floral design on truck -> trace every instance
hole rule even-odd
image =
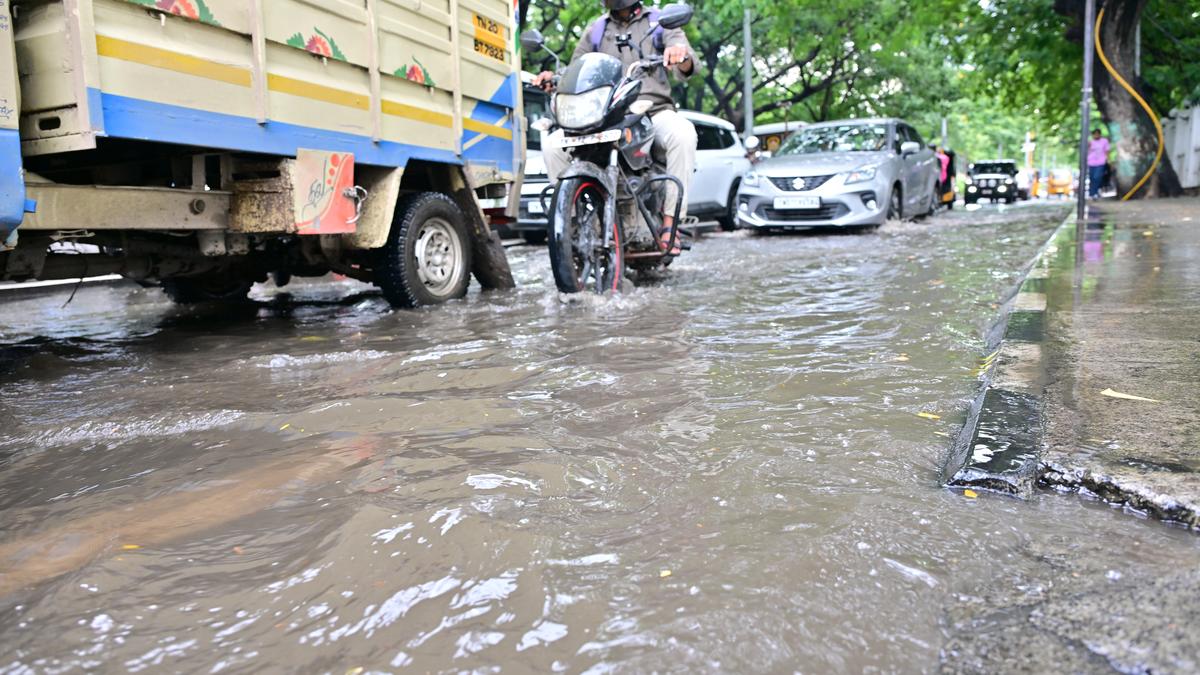
[[[150,8],[215,26],[221,26],[209,8],[204,0],[130,0],[135,4]]]
[[[405,65],[394,71],[394,75],[433,89],[436,85],[427,68],[413,55],[413,65]]]
[[[287,45],[304,50],[317,55],[343,61],[347,61],[346,57],[332,38],[320,30],[314,27],[314,34],[306,39],[302,33],[298,32],[293,35],[286,41]]]

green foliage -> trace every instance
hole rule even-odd
[[[1148,89],[1164,114],[1172,107],[1182,107],[1185,102],[1200,102],[1200,29],[1200,0],[1151,0],[1145,12],[1142,31],[1143,57],[1142,75]]]

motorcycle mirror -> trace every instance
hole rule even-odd
[[[537,29],[531,29],[524,32],[520,35],[520,43],[523,49],[528,52],[532,52],[540,50],[545,45],[545,40],[542,34]]]
[[[754,151],[758,149],[760,145],[760,142],[757,136],[750,135],[745,141],[745,146],[748,151]]]
[[[693,15],[693,8],[689,5],[685,3],[675,3],[664,6],[660,11],[659,16],[659,25],[665,29],[674,29],[683,27],[689,23]]]

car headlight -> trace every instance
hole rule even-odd
[[[1004,181],[1006,185],[1010,185],[1013,184],[1014,181],[1010,178]]]
[[[557,94],[555,98],[555,115],[560,126],[567,129],[577,129],[584,128],[598,124],[603,120],[605,107],[613,87],[602,87],[580,94]]]
[[[848,173],[844,183],[849,184],[859,183],[869,181],[875,178],[877,165],[866,165]]]
[[[753,171],[749,171],[743,176],[742,185],[749,187],[757,187],[760,183],[760,175]]]

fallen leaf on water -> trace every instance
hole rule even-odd
[[[1143,236],[1150,237],[1154,235],[1153,231],[1148,230],[1143,232]]]
[[[950,437],[950,433],[940,431],[936,431],[935,434],[941,436],[949,438]]]
[[[245,553],[244,548],[240,546],[236,546],[232,549],[235,554],[240,555],[241,555]]]
[[[300,337],[301,341],[315,342],[318,341],[325,341],[329,339],[322,336],[311,335]]]
[[[944,284],[944,281],[941,279],[936,279],[928,282],[930,286],[935,286]]]
[[[909,357],[905,354],[900,354],[892,359],[893,361],[900,362],[905,362],[909,361]]]
[[[279,428],[279,432],[285,430],[291,426],[290,423],[285,423]]]
[[[126,544],[121,546],[122,550],[137,550],[141,548],[141,546],[136,544]]]
[[[659,574],[660,578],[664,578],[669,577],[672,575],[672,571],[668,569],[662,569],[664,570],[660,570]]]
[[[346,670],[346,675],[359,675],[364,672],[365,669],[362,667],[354,667]]]
[[[1101,395],[1124,400],[1147,402],[1162,403],[1159,400],[1127,394],[1115,391],[1110,388],[1100,392]]]
[[[933,413],[925,412],[921,412],[916,414],[918,415],[916,416],[928,419],[938,420],[942,418],[938,415]]]
[[[965,489],[963,495],[969,499],[975,499],[978,497],[978,493],[969,489]]]

